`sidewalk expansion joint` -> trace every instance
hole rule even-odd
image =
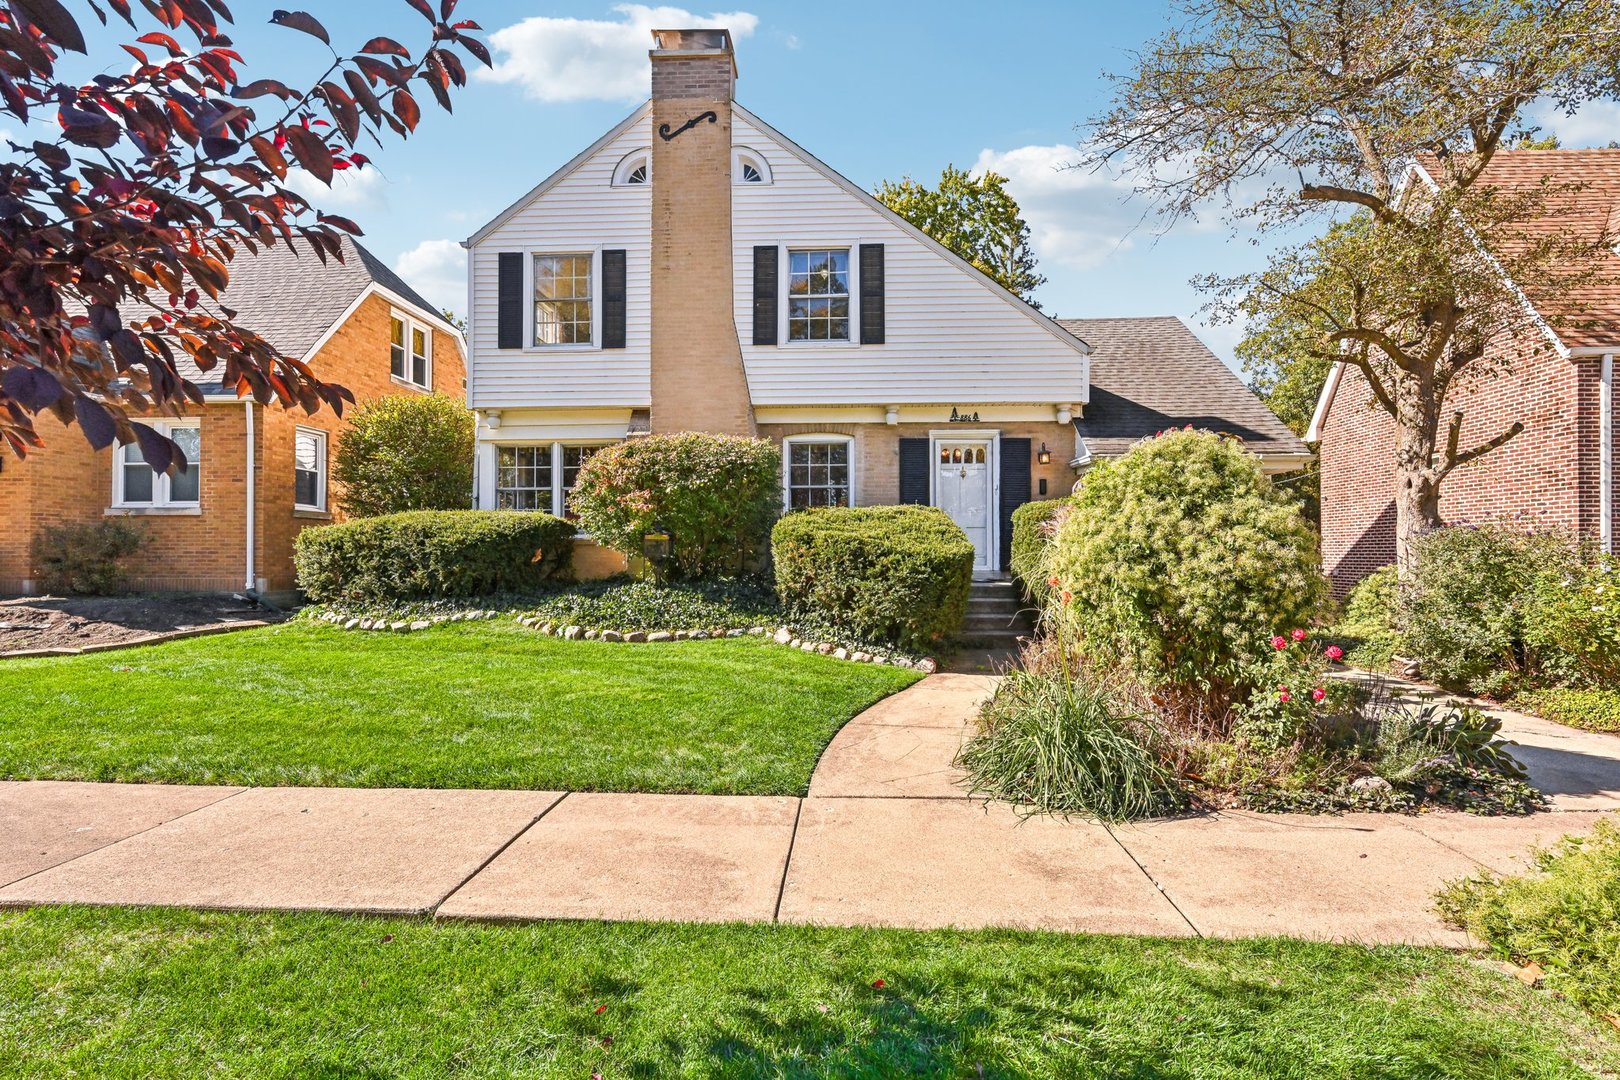
[[[502,844],[476,867],[424,911],[424,915],[431,919],[437,917],[437,913],[444,903],[477,876],[514,844],[540,823],[543,819],[567,798],[572,792],[565,791],[561,796],[543,810]]]
[[[27,881],[34,877],[105,849],[120,844],[158,828],[181,820],[203,810],[220,805],[255,788],[244,786],[233,792],[213,801],[125,836],[112,840],[95,848],[74,855],[10,881],[0,881],[0,887],[7,887]]]
[[[780,922],[780,912],[785,895],[785,890],[790,870],[798,830],[802,814],[805,797],[800,797],[796,802],[795,816],[790,836],[789,844],[783,867],[778,893],[771,920],[773,924]]]
[[[1186,924],[1196,937],[1201,938],[1206,937],[1175,901],[1164,887],[1148,870],[1145,866],[1123,842],[1110,825],[1103,823],[1104,830],[1126,855],[1138,868],[1156,890]]]

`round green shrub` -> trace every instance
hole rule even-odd
[[[595,452],[581,468],[570,501],[581,527],[600,543],[633,557],[641,556],[643,537],[656,522],[668,528],[673,538],[670,577],[692,579],[739,573],[756,565],[764,551],[771,526],[782,509],[780,453],[770,441],[702,433],[683,433],[636,438]]]
[[[470,597],[529,590],[568,570],[572,557],[574,525],[551,515],[521,511],[411,511],[303,530],[294,544],[298,585],[311,600],[325,603],[380,604],[451,597]]]
[[[1071,511],[1057,532],[1048,566],[1061,584],[1047,611],[1065,628],[1076,632],[1081,649],[1106,667],[1125,667],[1150,688],[1168,693],[1178,711],[1221,717],[1239,692],[1239,671],[1258,656],[1270,637],[1311,623],[1326,599],[1326,582],[1318,570],[1317,537],[1292,498],[1274,488],[1255,457],[1235,442],[1207,433],[1178,430],[1140,444],[1119,459],[1096,466],[1086,475]]]
[[[1583,574],[1583,561],[1577,545],[1567,536],[1550,532],[1531,532],[1500,523],[1482,526],[1452,526],[1432,531],[1418,542],[1414,568],[1401,594],[1401,623],[1406,643],[1424,676],[1450,689],[1501,697],[1540,681],[1545,655],[1526,639],[1535,610],[1538,581],[1551,580],[1555,589]]]
[[[956,633],[962,624],[971,583],[975,549],[963,531],[942,510],[921,505],[854,508],[819,508],[787,514],[776,525],[771,537],[778,595],[788,613],[815,620],[866,641],[884,642],[920,652]]]
[[[1032,600],[1043,603],[1052,590],[1047,584],[1049,574],[1045,562],[1057,527],[1072,505],[1072,497],[1022,503],[1012,514],[1012,536],[1009,568],[1022,585],[1026,595]]]
[[[367,517],[416,510],[451,510],[471,507],[476,418],[461,402],[443,395],[388,395],[361,406],[351,416],[351,426],[339,435],[332,471],[337,504],[348,517]]]
[[[1347,595],[1340,620],[1333,626],[1330,636],[1345,648],[1347,663],[1379,671],[1388,670],[1395,656],[1405,648],[1399,630],[1399,580],[1397,567],[1386,565],[1355,584]]]

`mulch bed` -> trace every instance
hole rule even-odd
[[[225,596],[205,596],[149,596],[85,598],[24,598],[0,601],[0,655],[50,649],[74,650],[143,641],[157,635],[208,628],[225,628],[237,623],[256,624],[285,617]]]

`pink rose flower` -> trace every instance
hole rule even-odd
[[[1275,635],[1271,640],[1272,647],[1277,650],[1282,650],[1286,648],[1288,644],[1287,639],[1280,635]]]
[[[1279,692],[1278,698],[1281,703],[1287,703],[1291,701],[1291,695],[1286,689]]]
[[[1324,650],[1324,654],[1328,659],[1336,661],[1342,658],[1344,654],[1342,648],[1336,645],[1330,645]]]
[[[1300,642],[1305,640],[1308,635],[1306,630],[1302,629],[1294,629],[1290,635],[1295,642]]]
[[[1311,695],[1313,702],[1320,702],[1325,699],[1326,694],[1325,689],[1318,687],[1312,690]]]

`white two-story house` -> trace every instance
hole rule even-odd
[[[563,513],[579,466],[594,448],[649,432],[700,430],[765,437],[782,445],[784,507],[924,503],[943,507],[973,538],[981,576],[997,575],[1007,566],[1011,511],[1028,500],[1067,494],[1085,465],[1159,429],[1190,422],[1242,435],[1278,471],[1299,466],[1307,451],[1177,319],[1054,320],[1010,294],[733,100],[736,59],[726,30],[655,31],[650,100],[469,238],[469,402],[479,415],[478,505]]]

